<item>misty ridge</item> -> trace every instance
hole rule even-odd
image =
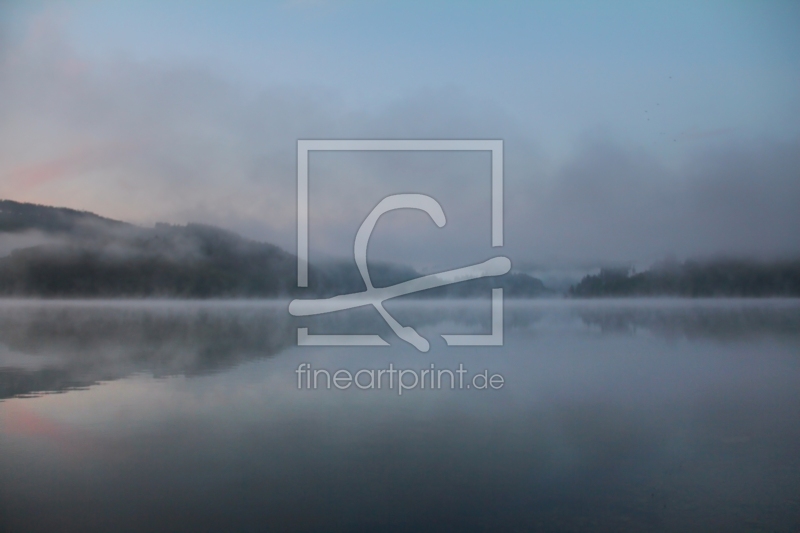
[[[264,298],[303,295],[325,296],[362,291],[366,288],[354,265],[343,261],[330,261],[309,268],[309,289],[297,289],[296,284],[296,257],[271,244],[253,241],[217,227],[202,224],[174,225],[159,223],[152,229],[139,227],[86,212],[7,201],[0,201],[0,240],[13,242],[19,247],[0,259],[0,294],[8,296],[61,297],[162,297],[185,298]],[[539,280],[523,273],[510,273],[500,278],[486,278],[425,291],[425,297],[471,297],[485,294],[491,288],[504,287],[511,297],[533,297],[552,293]],[[421,276],[411,267],[386,263],[371,264],[371,273],[376,286],[390,285]]]
[[[569,295],[577,297],[654,296],[714,297],[718,296],[739,297],[800,296],[800,260],[777,260],[770,262],[738,258],[719,258],[712,260],[687,260],[683,262],[668,260],[657,262],[649,270],[637,273],[631,268],[602,268],[599,274],[585,276],[580,282],[569,289]]]
[[[2,200],[0,204],[0,252],[7,255],[0,257],[0,295],[15,297],[97,298],[121,297],[198,298],[265,298],[303,296],[323,297],[366,290],[353,263],[332,260],[309,267],[309,289],[296,288],[296,256],[274,245],[250,240],[215,226],[191,223],[184,226],[159,223],[153,228],[144,228],[81,211]],[[744,297],[800,296],[800,260],[757,261],[753,259],[720,258],[707,260],[663,261],[638,274],[627,268],[603,268],[597,275],[587,275],[564,294],[573,297],[633,296]],[[469,281],[423,291],[416,297],[480,297],[492,288],[504,288],[506,296],[523,298],[562,295],[531,275],[513,271],[503,276]],[[400,264],[377,263],[370,266],[376,287],[391,285],[421,276],[414,268]]]

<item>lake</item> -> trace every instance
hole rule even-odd
[[[394,336],[375,310],[365,308],[300,320],[289,316],[286,301],[173,302],[169,301],[3,301],[0,313],[0,532],[79,531],[217,532],[648,531],[800,531],[800,300],[552,300],[506,301],[503,347],[447,347],[440,334],[490,332],[490,301],[416,301],[387,303],[387,308],[403,325],[413,325],[432,345],[425,354]],[[390,346],[337,347],[297,346],[297,327],[316,333],[380,334]]]

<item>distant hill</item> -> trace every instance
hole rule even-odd
[[[578,297],[655,296],[712,297],[747,297],[800,296],[800,260],[786,260],[766,262],[749,259],[725,258],[705,261],[689,260],[682,263],[672,261],[660,262],[645,272],[634,273],[629,269],[602,269],[598,275],[588,275],[570,289],[570,295]]]
[[[0,232],[16,232],[28,230],[38,230],[55,233],[68,233],[72,234],[88,232],[97,234],[95,230],[103,228],[135,227],[129,224],[101,217],[93,213],[64,208],[52,207],[6,200],[0,200]]]
[[[6,201],[0,201],[0,235],[31,230],[58,238],[52,243],[14,250],[8,257],[0,258],[0,294],[30,296],[71,297],[128,296],[200,297],[273,296],[288,294],[296,258],[275,246],[248,240],[219,228],[195,224],[177,226],[158,224],[152,230],[78,211]]]
[[[199,224],[178,225],[158,224],[153,228],[144,228],[81,211],[0,200],[0,241],[29,234],[38,237],[32,245],[19,247],[0,259],[0,295],[12,296],[61,297],[159,297],[194,298],[284,297],[293,295],[324,296],[361,291],[366,289],[353,263],[341,262],[309,267],[309,289],[297,289],[296,284],[296,256],[271,244],[254,241],[216,227]],[[528,275],[511,273],[500,278],[476,280],[429,291],[419,296],[460,297],[484,295],[489,287],[507,287],[509,296],[530,297],[549,293],[541,281]],[[370,267],[376,286],[388,285],[419,276],[414,269],[398,265],[377,264]]]

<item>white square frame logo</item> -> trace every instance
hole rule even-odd
[[[303,288],[308,286],[309,200],[309,156],[312,151],[486,151],[491,152],[491,247],[502,247],[504,219],[503,212],[503,140],[425,140],[405,139],[401,140],[297,140],[297,287]],[[503,288],[494,288],[492,292],[492,330],[491,334],[471,335],[442,335],[448,346],[501,346],[503,342]],[[298,346],[388,346],[387,342],[377,335],[309,334],[308,328],[300,327],[298,331]],[[507,258],[498,257],[479,265],[475,265],[449,272],[462,272],[466,274],[469,269],[487,265],[496,267],[496,273],[487,275],[499,275],[510,270],[510,263]],[[300,311],[300,305],[311,301],[295,300],[290,304],[290,312],[297,317],[331,311]],[[429,350],[427,341],[420,339],[424,347],[401,335],[423,352]],[[373,302],[388,322],[394,322],[380,305]],[[405,284],[417,283],[423,279],[419,278]],[[410,330],[418,337],[413,328],[399,328],[403,330]],[[434,282],[428,288],[445,284]],[[423,289],[410,289],[402,294]],[[501,268],[496,260],[504,260]],[[392,326],[397,334],[401,331]],[[355,307],[351,305],[340,309]]]

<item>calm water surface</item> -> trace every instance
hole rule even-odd
[[[387,306],[401,323],[415,326],[432,344],[425,355],[393,336],[377,314],[369,310],[351,311],[299,322],[287,315],[287,302],[2,302],[0,314],[0,532],[77,531],[353,532],[380,531],[800,531],[800,302],[793,300],[697,300],[561,301],[505,302],[505,346],[493,348],[447,348],[439,334],[489,332],[489,302],[416,302]],[[300,363],[328,371],[370,369],[457,369],[503,375],[503,388],[423,390],[297,388]],[[308,326],[312,333],[379,333],[392,344],[387,347],[333,348],[296,346],[297,326]]]

